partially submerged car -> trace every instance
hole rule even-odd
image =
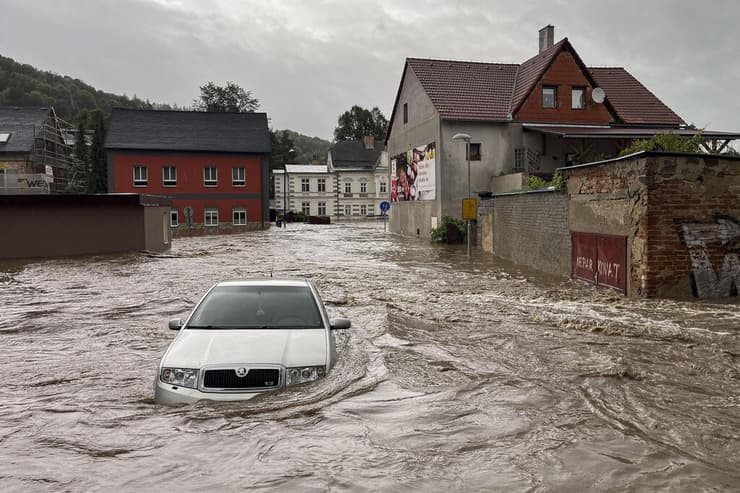
[[[333,330],[350,328],[351,322],[345,318],[330,319],[315,286],[308,280],[270,279],[227,281],[218,283],[210,288],[185,321],[178,319],[169,321],[169,328],[180,331],[160,360],[155,385],[155,401],[160,404],[189,403],[204,399],[217,400],[240,400],[249,399],[260,393],[315,380],[324,377],[335,364],[337,355]]]

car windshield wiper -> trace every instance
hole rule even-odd
[[[236,328],[234,327],[223,326],[211,325],[188,325],[187,328],[196,329],[227,329]]]

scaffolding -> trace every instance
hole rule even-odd
[[[40,127],[34,127],[33,132],[34,137],[33,146],[29,154],[4,159],[4,169],[0,170],[0,194],[57,194],[84,193],[85,189],[87,171],[83,162],[74,155],[74,137],[76,133],[71,124],[57,117],[52,107],[49,112],[49,116]]]

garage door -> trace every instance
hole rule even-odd
[[[610,287],[626,294],[626,250],[627,238],[623,236],[602,235],[590,233],[571,232],[572,246],[572,277],[599,286]]]

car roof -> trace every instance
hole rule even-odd
[[[239,279],[223,281],[216,284],[218,286],[297,286],[301,286],[306,287],[309,283],[309,281],[305,279],[285,278],[257,278],[253,279]]]

